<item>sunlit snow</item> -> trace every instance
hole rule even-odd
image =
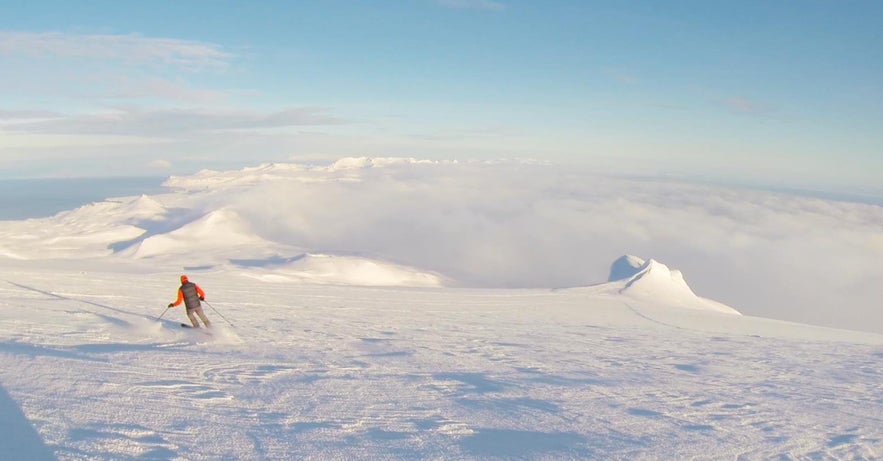
[[[502,248],[519,239],[490,218],[513,224],[526,221],[513,204],[522,202],[518,191],[487,188],[478,209],[467,210],[421,188],[420,171],[440,164],[409,159],[346,159],[329,166],[275,165],[170,178],[166,194],[113,198],[45,218],[0,223],[0,459],[623,459],[872,459],[883,456],[883,336],[762,318],[711,299],[692,285],[693,274],[655,255],[625,251],[601,261],[583,254],[581,262],[609,275],[561,286],[522,288],[476,287],[475,271],[506,267],[513,254],[494,253],[493,241],[464,236],[456,243],[425,238],[490,227]],[[185,329],[182,307],[167,309],[183,272],[206,291],[210,330]],[[488,183],[455,182],[448,194],[468,196]],[[545,208],[533,211],[561,225],[576,216]],[[437,206],[439,212],[417,216],[399,212]],[[443,264],[422,265],[433,256],[443,254]],[[464,271],[446,271],[459,259]],[[387,206],[379,197],[403,200]],[[520,165],[500,165],[518,174]],[[378,243],[384,225],[390,235]]]

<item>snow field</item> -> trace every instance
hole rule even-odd
[[[208,303],[236,325],[232,328],[210,308],[204,309],[215,326],[210,337],[177,325],[186,319],[179,307],[157,320],[177,288],[177,273],[138,273],[130,268],[109,272],[76,272],[20,268],[0,273],[0,382],[57,459],[688,459],[767,459],[772,458],[871,459],[883,453],[882,341],[878,336],[710,312],[664,308],[622,295],[593,293],[589,290],[473,290],[442,288],[369,288],[268,283],[224,271],[191,272],[191,278],[206,290]]]
[[[811,326],[743,315],[753,312],[876,331],[868,300],[877,299],[880,208],[697,185],[560,174],[558,170],[515,163],[461,164],[357,157],[323,167],[268,165],[231,172],[205,172],[167,180],[168,194],[110,199],[45,218],[0,223],[0,460],[433,459],[874,459],[883,456],[883,336]],[[206,290],[211,331],[183,329],[184,308],[168,309],[183,272]],[[619,248],[693,264],[688,277],[656,260],[626,255],[614,262],[607,282],[589,286]],[[703,293],[728,293],[738,309],[698,296],[688,284],[705,275]],[[478,286],[577,287],[564,289],[466,289]]]

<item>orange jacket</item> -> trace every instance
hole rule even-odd
[[[176,301],[171,304],[174,306],[178,306],[183,302],[184,298],[183,292],[180,287],[177,292],[177,297]],[[200,298],[204,298],[205,294],[203,290],[196,284],[194,283],[195,288]]]

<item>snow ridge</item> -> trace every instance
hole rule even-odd
[[[697,296],[687,284],[681,271],[671,269],[667,266],[653,259],[645,261],[637,256],[625,255],[615,261],[612,265],[608,285],[619,294],[640,300],[655,301],[665,305],[692,309],[712,311],[730,314],[741,315],[737,310],[718,302]]]
[[[209,213],[197,220],[170,232],[149,237],[127,251],[121,252],[122,256],[129,256],[135,258],[144,258],[160,255],[211,250],[218,248],[245,247],[264,247],[270,243],[256,236],[248,224],[234,211],[227,209],[221,209]]]

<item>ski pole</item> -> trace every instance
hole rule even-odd
[[[170,308],[168,306],[161,315],[156,318],[156,321],[159,321],[165,314]]]
[[[210,304],[207,301],[203,300],[202,302],[209,306],[212,310],[216,313],[232,327],[233,326],[235,326],[228,320]]]

